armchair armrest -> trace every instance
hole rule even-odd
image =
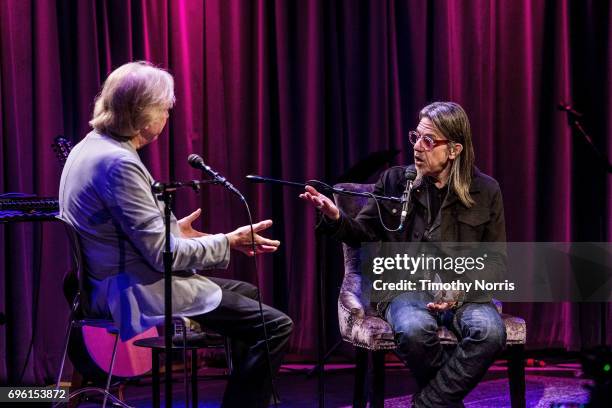
[[[364,319],[366,315],[365,308],[360,298],[361,286],[361,276],[354,273],[347,273],[345,275],[339,296],[339,305],[349,312],[354,319]]]

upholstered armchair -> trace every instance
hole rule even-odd
[[[393,331],[389,324],[379,316],[370,304],[364,303],[361,294],[360,250],[343,244],[345,272],[338,301],[339,324],[342,338],[355,346],[356,356],[355,380],[353,398],[353,407],[365,407],[369,399],[371,407],[384,407],[384,368],[385,354],[396,348]],[[525,407],[525,388],[523,346],[526,340],[526,325],[523,319],[502,313],[502,303],[495,301],[497,308],[506,326],[507,336],[505,355],[508,361],[508,373],[512,408]],[[366,203],[367,198],[334,195],[338,207],[347,215],[355,217]],[[457,339],[453,332],[443,327],[437,332],[442,344],[449,345],[457,344]],[[360,184],[345,183],[335,186],[350,190],[372,192],[374,184]],[[371,373],[372,371],[371,392],[366,388],[370,356],[372,362]]]

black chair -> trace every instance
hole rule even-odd
[[[57,378],[56,389],[59,389],[65,364],[66,357],[68,353],[69,342],[73,329],[88,326],[104,328],[115,337],[105,388],[93,387],[88,387],[70,394],[70,399],[84,392],[94,391],[102,393],[104,396],[103,407],[106,407],[107,400],[110,394],[110,388],[113,369],[115,361],[119,336],[119,331],[114,321],[100,318],[87,318],[83,317],[83,311],[86,300],[83,294],[83,284],[84,266],[81,249],[80,241],[77,233],[72,224],[65,220],[58,218],[63,224],[70,244],[71,251],[72,271],[78,282],[78,288],[73,297],[67,330],[66,331],[64,347],[59,373]],[[111,396],[114,401],[122,403],[114,397]]]

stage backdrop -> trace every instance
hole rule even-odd
[[[435,99],[461,102],[471,118],[478,167],[498,180],[503,190],[509,241],[609,240],[612,233],[610,179],[602,174],[586,145],[569,131],[564,114],[555,109],[560,100],[574,101],[597,145],[611,153],[611,11],[609,2],[591,1],[248,1],[241,0],[173,1],[101,1],[1,0],[0,7],[0,192],[14,191],[56,196],[61,171],[49,145],[57,134],[65,135],[77,143],[87,132],[93,99],[107,73],[125,62],[145,59],[169,70],[175,76],[177,100],[166,133],[140,154],[156,178],[162,180],[200,177],[185,162],[189,153],[198,153],[246,194],[258,219],[272,217],[276,223],[270,234],[283,242],[278,253],[260,258],[259,272],[265,301],[287,312],[297,322],[290,351],[311,360],[316,350],[315,253],[313,229],[315,214],[296,198],[300,191],[248,185],[243,176],[254,173],[296,181],[315,178],[331,182],[368,153],[389,148],[402,149],[395,164],[412,162],[407,132],[416,126],[418,109]],[[24,364],[30,339],[35,334],[33,353],[23,377],[26,382],[53,381],[60,357],[68,309],[61,293],[61,280],[68,266],[66,241],[59,225],[16,224],[0,226],[0,311],[6,312],[8,323],[0,328],[0,381],[16,381]],[[526,317],[530,348],[561,347],[574,350],[597,343],[599,306],[567,304],[505,305],[508,311]],[[247,222],[242,205],[220,187],[208,187],[198,196],[182,191],[176,215],[182,216],[199,206],[203,207],[202,230],[223,233]],[[231,269],[218,275],[256,281],[250,261],[234,254]],[[342,270],[330,270],[327,304],[333,317]],[[330,342],[337,338],[337,322],[329,318]]]

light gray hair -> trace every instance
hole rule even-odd
[[[145,61],[137,61],[125,64],[116,69],[107,77],[100,92],[96,98],[93,116],[89,123],[96,130],[129,140],[135,136],[152,121],[156,109],[169,109],[173,106],[175,101],[173,77],[166,71],[156,67]]]

